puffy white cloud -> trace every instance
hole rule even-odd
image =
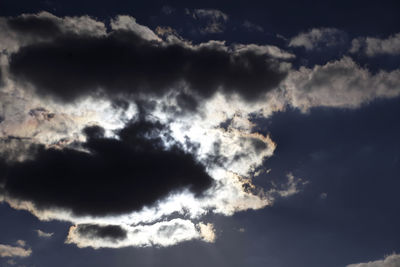
[[[368,69],[361,67],[349,57],[343,57],[342,59],[330,62],[324,65],[317,65],[312,68],[300,67],[300,69],[291,71],[285,81],[283,82],[282,91],[273,92],[276,98],[288,104],[303,110],[318,106],[348,108],[356,108],[363,104],[378,98],[391,98],[400,95],[400,70],[396,70],[389,72],[382,70],[375,74],[371,73]]]
[[[352,40],[352,45],[350,49],[350,53],[355,53],[360,52],[365,54],[370,57],[372,57],[386,54],[387,55],[400,55],[400,33],[398,33],[388,37],[384,39],[373,37],[362,37],[356,38]]]
[[[209,223],[206,224],[201,222],[198,225],[200,229],[200,233],[204,241],[209,242],[211,243],[215,241],[216,237],[214,226],[213,224]]]
[[[31,249],[27,249],[23,247],[19,246],[14,246],[2,244],[0,244],[0,257],[27,257],[31,255],[32,251]]]
[[[344,44],[346,39],[346,34],[342,31],[335,28],[313,28],[307,32],[303,32],[294,37],[290,39],[289,46],[294,47],[303,47],[307,50],[311,50],[328,47],[332,47]]]
[[[398,254],[393,254],[385,257],[384,259],[380,260],[373,261],[362,263],[351,264],[346,266],[347,267],[396,267],[400,266],[400,255]]]

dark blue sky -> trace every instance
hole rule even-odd
[[[276,184],[284,184],[289,173],[306,181],[293,196],[278,197],[273,205],[257,210],[240,211],[231,216],[209,214],[205,217],[214,224],[217,237],[216,242],[188,241],[164,248],[156,247],[139,248],[133,247],[110,249],[79,248],[73,244],[64,244],[71,223],[55,221],[41,221],[26,211],[15,210],[4,202],[0,204],[0,244],[14,244],[18,240],[25,240],[32,252],[29,257],[19,258],[0,257],[0,266],[11,266],[15,260],[15,266],[59,267],[76,266],[181,266],[316,267],[337,267],[357,263],[379,260],[392,253],[400,254],[400,138],[400,97],[394,94],[386,99],[378,97],[366,100],[354,108],[313,105],[306,112],[290,104],[266,118],[254,116],[252,120],[256,125],[253,131],[270,135],[277,146],[273,156],[264,160],[263,167],[271,171],[255,178],[254,183],[266,189]],[[153,30],[158,26],[169,26],[177,30],[182,37],[197,43],[213,40],[225,40],[228,44],[239,43],[272,44],[297,56],[290,61],[294,70],[303,66],[312,69],[316,64],[323,65],[348,55],[361,67],[369,70],[371,75],[384,71],[398,71],[400,53],[369,57],[364,54],[349,54],[352,39],[369,36],[383,39],[400,32],[399,1],[300,1],[142,1],[37,1],[7,0],[0,3],[0,17],[17,16],[23,13],[34,13],[44,10],[61,17],[66,16],[90,15],[104,22],[118,14],[130,15],[136,18],[138,23],[148,26]],[[314,28],[334,27],[344,32],[345,42],[339,45],[318,50],[307,51],[302,47],[289,47],[289,41],[296,35]],[[221,33],[200,34],[198,29],[204,25],[193,21],[185,15],[185,8],[192,10],[200,8],[217,9],[228,15],[229,19]],[[243,24],[246,20],[261,27],[262,31],[244,29]],[[55,234],[49,238],[39,238],[36,229]],[[400,91],[400,80],[392,80],[394,90]],[[173,14],[166,14],[161,8],[168,6]]]

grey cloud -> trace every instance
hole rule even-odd
[[[32,251],[31,249],[27,249],[23,247],[18,246],[14,246],[2,244],[0,244],[0,257],[27,257],[31,255]]]
[[[77,229],[76,230],[79,234],[79,235],[92,239],[107,239],[113,242],[127,238],[127,231],[122,228],[121,226],[115,225],[103,225],[83,224],[79,224],[81,225],[77,225]]]
[[[176,10],[176,9],[170,6],[166,5],[165,5],[161,8],[161,12],[166,15],[170,15],[174,13]]]
[[[60,100],[71,101],[83,96],[104,94],[113,97],[119,94],[132,95],[164,95],[172,90],[183,90],[182,87],[187,87],[191,94],[198,95],[203,98],[209,98],[219,91],[229,94],[237,94],[249,101],[257,100],[266,92],[278,86],[282,79],[286,76],[287,66],[276,58],[289,58],[288,54],[272,46],[268,48],[269,52],[260,53],[260,49],[246,49],[236,50],[226,46],[223,42],[212,41],[194,46],[187,43],[170,43],[159,40],[156,34],[147,27],[137,24],[133,18],[125,16],[120,16],[111,22],[112,30],[107,35],[63,34],[51,41],[34,43],[22,47],[16,52],[11,55],[9,68],[12,78],[19,81],[26,81],[34,85],[39,95],[44,96],[52,95]],[[270,56],[272,53],[279,56]]]
[[[352,40],[352,45],[350,49],[350,53],[356,53],[360,52],[370,57],[374,57],[380,55],[400,55],[400,33],[398,33],[388,37],[384,39],[373,37],[362,37],[356,38]]]
[[[207,18],[215,20],[219,20],[220,19],[224,21],[227,21],[228,19],[228,15],[221,11],[216,9],[195,9],[193,13],[198,18]]]
[[[0,38],[2,41],[0,45],[0,50],[4,51],[8,54],[17,51],[20,47],[34,43],[50,41],[65,34],[81,34],[93,36],[98,36],[105,35],[106,31],[105,23],[97,21],[88,16],[71,17],[67,16],[62,18],[53,15],[53,14],[43,11],[36,14],[23,14],[16,17],[0,17]]]
[[[400,266],[400,255],[398,254],[393,254],[385,257],[381,260],[372,261],[363,263],[352,264],[345,266],[348,267],[396,267]]]
[[[220,33],[224,31],[225,29],[225,25],[229,18],[228,15],[219,10],[215,9],[195,9],[193,12],[193,18],[205,21],[206,25],[200,29],[200,32],[204,34],[213,33]]]
[[[361,67],[349,57],[343,57],[342,59],[330,62],[324,65],[317,65],[312,68],[301,67],[298,71],[292,71],[284,82],[283,88],[285,97],[283,99],[280,91],[273,92],[278,99],[295,107],[305,110],[310,108],[320,106],[354,108],[358,107],[362,104],[367,103],[377,98],[391,98],[400,95],[400,70],[395,70],[391,72],[381,71],[375,74],[371,73],[368,69]]]
[[[245,20],[242,25],[242,27],[243,27],[247,30],[251,32],[262,32],[264,31],[263,27],[262,27],[259,25],[253,23],[247,20]]]
[[[307,50],[323,49],[336,46],[345,44],[347,39],[346,33],[342,31],[335,28],[313,28],[307,32],[303,32],[294,37],[290,39],[289,46],[292,47],[303,47]]]

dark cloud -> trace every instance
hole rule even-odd
[[[104,226],[89,224],[78,224],[77,227],[76,231],[82,236],[90,238],[96,238],[107,239],[113,241],[121,240],[126,239],[127,235],[127,231],[117,225],[108,225]]]
[[[202,97],[209,97],[219,90],[229,94],[237,93],[247,100],[256,100],[263,93],[277,86],[286,75],[280,68],[279,63],[265,55],[260,55],[250,50],[238,53],[229,52],[214,45],[206,45],[194,48],[178,44],[168,44],[155,41],[149,41],[132,32],[119,30],[111,32],[106,36],[91,36],[72,34],[65,34],[56,38],[52,41],[27,45],[11,56],[10,63],[10,73],[18,80],[24,80],[33,84],[41,95],[51,95],[65,101],[71,101],[81,96],[101,91],[107,95],[114,96],[119,94],[132,95],[142,94],[149,95],[162,95],[174,88],[181,88],[182,82],[188,85],[192,92]],[[180,98],[181,103],[186,103],[195,99]]]
[[[45,16],[39,16],[31,14],[28,15],[24,15],[16,17],[12,17],[7,20],[9,27],[14,31],[20,34],[27,35],[44,38],[52,38],[56,36],[61,34],[61,29],[57,22],[53,17]]]
[[[84,131],[87,137],[87,142],[76,144],[81,150],[71,148],[57,149],[39,146],[33,159],[22,162],[9,163],[5,170],[6,176],[5,191],[7,195],[20,199],[32,201],[38,209],[42,209],[58,207],[72,210],[76,215],[92,215],[99,216],[111,214],[119,214],[137,210],[147,205],[151,205],[172,192],[187,188],[198,196],[212,184],[212,179],[205,171],[205,167],[196,161],[191,154],[185,153],[179,145],[173,145],[167,149],[164,145],[163,138],[173,142],[167,127],[158,122],[139,120],[129,124],[123,129],[118,132],[118,139],[104,137],[104,130],[100,127],[88,127]]]

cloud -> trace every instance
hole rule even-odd
[[[53,14],[44,11],[36,14],[23,14],[17,17],[0,18],[0,35],[2,42],[0,45],[0,50],[7,50],[8,53],[17,51],[22,46],[28,45],[33,43],[44,42],[52,40],[66,34],[71,34],[97,36],[101,36],[106,34],[106,28],[103,22],[95,20],[88,16],[71,17],[67,16],[62,18],[53,15]]]
[[[176,9],[170,6],[166,5],[165,5],[161,8],[161,12],[166,15],[170,15],[174,13],[176,10]]]
[[[225,25],[226,23],[229,19],[228,15],[219,10],[215,9],[194,9],[192,15],[194,19],[203,20],[206,22],[206,25],[200,29],[200,32],[204,34],[209,34],[222,33],[225,29]]]
[[[350,49],[350,53],[356,53],[360,52],[370,57],[373,57],[381,55],[400,55],[400,33],[392,35],[385,39],[376,38],[374,37],[362,37],[356,38],[352,40],[352,45]]]
[[[87,224],[82,224],[77,226],[76,230],[79,235],[91,239],[107,239],[111,241],[112,242],[114,242],[118,240],[122,240],[127,238],[127,231],[120,227],[121,226],[113,225],[108,225],[104,226]]]
[[[364,263],[360,263],[347,265],[347,267],[395,267],[400,266],[400,255],[398,254],[387,255],[384,259],[380,260],[372,261]]]
[[[282,87],[285,96],[282,100],[290,105],[301,109],[306,110],[312,107],[322,106],[329,107],[356,108],[365,103],[370,102],[378,98],[392,98],[400,95],[400,70],[396,70],[389,72],[382,70],[375,74],[371,73],[368,69],[361,67],[349,57],[343,57],[342,59],[329,62],[324,65],[317,65],[312,68],[300,67],[299,70],[290,72]],[[279,100],[281,92],[275,91],[274,94]]]
[[[346,33],[342,31],[335,28],[313,28],[307,32],[303,32],[294,37],[291,38],[289,44],[290,47],[304,47],[307,51],[323,49],[331,47],[335,47],[346,43],[347,37]]]
[[[185,152],[178,145],[172,144],[169,148],[164,145],[162,138],[171,139],[165,126],[157,122],[143,121],[137,121],[128,125],[118,133],[119,140],[104,137],[104,130],[99,127],[89,127],[84,130],[88,141],[79,145],[81,149],[66,148],[60,149],[38,147],[34,159],[10,164],[6,168],[6,180],[4,188],[5,194],[9,197],[33,202],[38,209],[60,208],[70,210],[75,214],[82,215],[104,216],[110,214],[120,214],[142,209],[145,205],[151,205],[176,190],[182,190],[186,188],[198,195],[211,186],[213,180],[206,172],[204,166],[195,161],[192,155]],[[57,184],[54,183],[54,177],[57,177]]]
[[[193,239],[201,239],[207,242],[213,242],[204,237],[211,235],[211,232],[204,233],[200,229],[203,224],[195,225],[189,220],[177,219],[173,219],[169,221],[158,222],[153,224],[141,225],[131,226],[133,225],[125,225],[124,228],[113,226],[99,226],[77,225],[70,228],[66,243],[70,243],[75,244],[79,247],[92,247],[96,249],[104,247],[116,248],[129,246],[146,247],[150,246],[163,247],[170,246],[180,242],[187,241]]]
[[[305,182],[289,173],[287,181],[273,185],[267,190],[254,185],[252,179],[265,170],[266,160],[273,155],[276,145],[269,136],[257,132],[256,119],[267,117],[290,106],[306,111],[317,106],[355,108],[381,97],[389,98],[399,96],[399,70],[371,72],[348,57],[318,65],[294,69],[289,62],[295,55],[273,45],[239,44],[226,45],[222,40],[196,44],[177,36],[172,29],[158,28],[157,35],[148,27],[138,24],[133,17],[119,16],[110,21],[109,25],[86,16],[78,17],[58,17],[44,12],[37,14],[28,14],[14,18],[19,26],[10,26],[7,18],[0,19],[0,25],[8,34],[0,60],[4,86],[0,89],[0,159],[0,199],[16,209],[27,210],[42,220],[60,220],[72,223],[66,242],[82,247],[87,247],[168,246],[194,239],[213,243],[219,230],[210,222],[203,222],[205,215],[218,214],[229,216],[239,211],[263,208],[273,204],[277,198],[287,197],[300,192]],[[329,46],[329,37],[312,44],[314,49]],[[49,29],[35,30],[36,23],[52,24]]]
[[[16,243],[18,246],[25,247],[26,245],[26,241],[22,240],[17,240]]]
[[[198,225],[200,229],[200,232],[202,236],[203,240],[204,240],[211,243],[215,241],[216,237],[215,230],[213,224],[209,223],[205,224],[200,222]]]
[[[261,26],[253,23],[247,20],[245,20],[242,25],[242,27],[244,27],[247,31],[254,32],[263,32],[264,30]]]
[[[71,34],[67,33],[49,41],[32,43],[23,46],[16,52],[12,54],[9,60],[10,77],[15,80],[28,82],[33,85],[38,93],[43,96],[50,95],[64,101],[71,101],[80,97],[104,93],[112,97],[121,94],[130,96],[145,95],[164,95],[174,88],[186,88],[192,94],[198,95],[202,98],[209,98],[219,91],[229,94],[238,94],[248,100],[256,100],[266,92],[279,85],[286,75],[285,65],[266,54],[255,53],[252,49],[241,52],[231,49],[220,42],[209,42],[194,46],[187,43],[170,43],[158,41],[158,36],[145,26],[138,25],[133,18],[126,16],[120,16],[111,22],[112,30],[105,35]]]
[[[111,20],[111,29],[115,31],[128,31],[132,32],[136,34],[145,40],[150,41],[161,41],[161,40],[152,30],[145,26],[141,25],[136,22],[136,19],[130,16],[124,15],[120,15],[115,18],[116,19]]]
[[[11,245],[0,244],[0,257],[27,257],[31,255],[32,251],[31,249],[26,249],[22,247],[18,246],[9,246]]]
[[[52,237],[54,233],[50,232],[52,233],[45,232],[39,229],[36,230],[36,231],[39,237],[44,238],[50,238]]]
[[[274,58],[283,59],[291,59],[295,58],[295,55],[286,51],[283,50],[276,46],[269,45],[265,45],[247,44],[248,45],[242,44],[237,44],[233,45],[233,50],[237,53],[251,52],[261,56],[262,55],[266,55],[270,56]]]

